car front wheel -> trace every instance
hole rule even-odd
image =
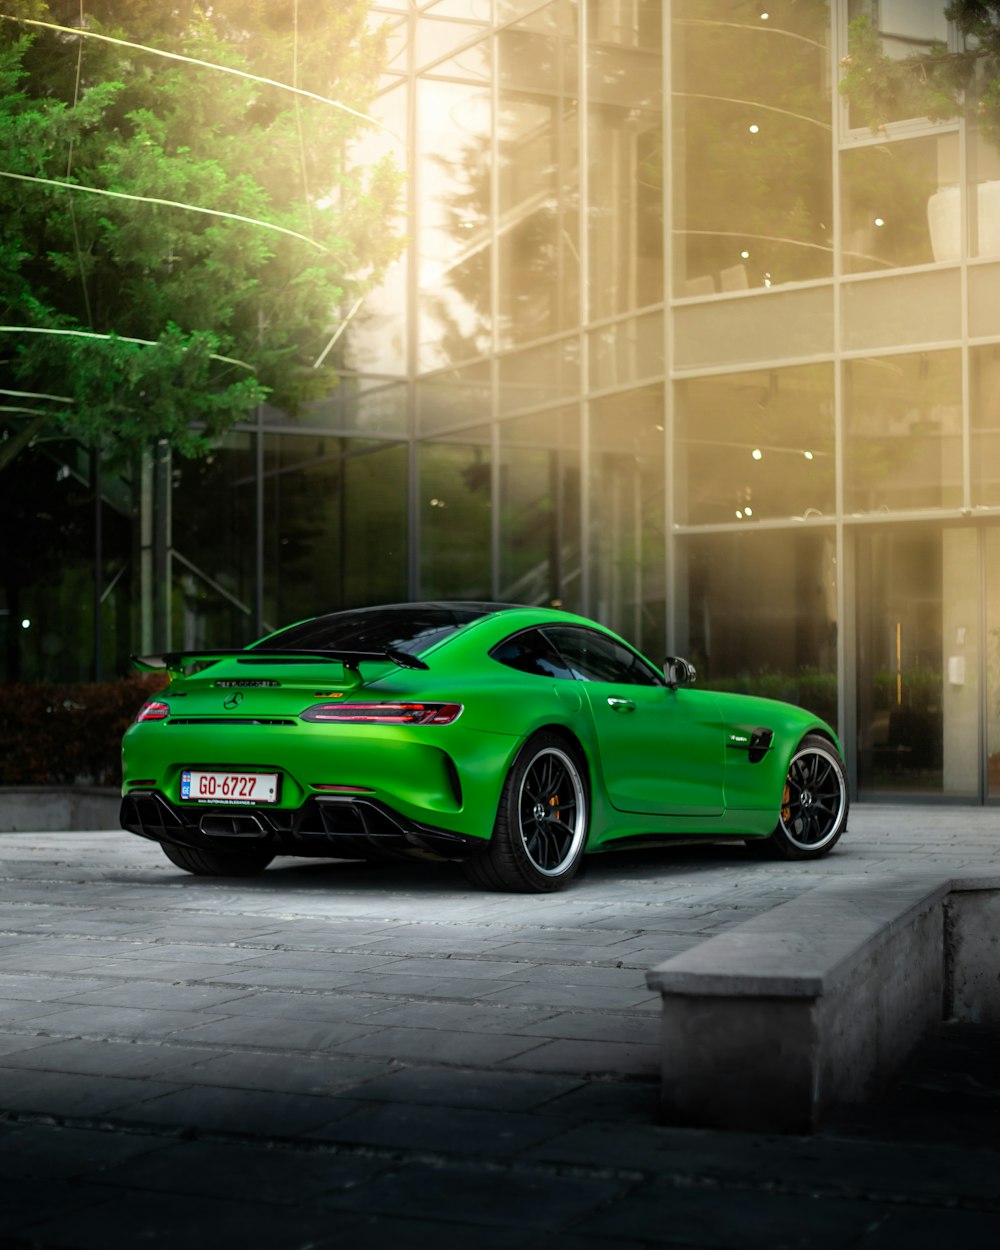
[[[527,893],[553,892],[565,886],[578,871],[586,844],[589,816],[585,770],[576,749],[556,734],[536,734],[524,745],[505,780],[491,841],[483,851],[462,865],[468,879],[479,886],[500,891]]]
[[[770,837],[748,843],[752,849],[769,857],[796,860],[818,858],[830,852],[846,828],[849,805],[849,789],[846,768],[837,750],[828,739],[820,735],[810,734],[805,737],[790,762],[784,785],[778,822]]]

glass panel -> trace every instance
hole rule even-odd
[[[173,458],[172,537],[173,594],[171,598],[171,644],[182,649],[206,646],[234,647],[246,644],[255,638],[256,436],[249,432],[234,432],[227,435],[206,457],[195,460]]]
[[[430,71],[435,77],[464,79],[485,82],[490,80],[492,71],[491,54],[491,40],[479,39],[478,41],[462,49],[453,56],[435,63]],[[473,27],[465,26],[466,39],[477,33]]]
[[[969,253],[974,256],[987,257],[1000,256],[1000,151],[994,143],[986,141],[977,129],[969,132],[967,148],[968,173],[970,188],[975,188],[974,194],[969,194]]]
[[[285,426],[295,430],[322,429],[330,432],[403,434],[407,432],[408,412],[407,407],[408,389],[405,383],[386,383],[384,379],[345,376],[341,378],[338,387],[323,399],[306,402],[296,417],[266,406],[264,420],[267,427]]]
[[[721,376],[678,383],[675,463],[677,467],[677,517],[688,524],[753,523],[783,517],[806,517],[832,514],[835,504],[833,365],[817,365]]]
[[[665,494],[664,387],[656,385],[615,395],[590,404],[591,475],[590,480],[591,506],[587,522],[590,534],[592,614],[642,650],[658,658],[664,650],[666,613],[664,500]]]
[[[315,345],[311,347],[313,359],[317,359],[336,332],[341,329],[341,336],[326,358],[328,363],[344,370],[400,375],[406,373],[407,299],[410,249],[406,249],[386,270],[379,285],[366,293],[356,308],[352,297],[346,300],[335,318],[316,337]],[[372,103],[371,112],[382,123],[382,127],[368,127],[351,147],[350,156],[351,164],[360,168],[369,168],[388,158],[396,168],[406,169],[408,163],[406,149],[408,84],[397,80],[397,85],[380,92]],[[410,224],[401,210],[394,223],[397,236],[405,238],[410,232]]]
[[[484,22],[489,21],[490,17],[491,0],[437,0],[426,6],[426,10],[437,16],[446,16],[458,18],[468,18]]]
[[[407,291],[409,264],[408,253],[391,264],[378,287],[367,293],[350,320],[340,341],[326,359],[326,363],[336,366],[341,374],[345,371],[402,375],[406,374]],[[337,331],[336,325],[326,337],[326,342]],[[325,341],[316,353],[322,351]],[[352,311],[348,307],[345,317]]]
[[[491,181],[489,93],[481,88],[422,79],[417,84],[419,149],[415,172],[418,181],[420,321],[419,334],[419,368],[424,369],[486,352],[491,347],[490,318],[490,211]]]
[[[454,426],[466,424],[489,417],[491,413],[491,370],[489,362],[482,362],[462,368],[434,374],[419,380],[417,384],[418,428],[423,433],[431,433]]]
[[[997,297],[997,292],[1000,288],[1000,265],[983,265],[968,267],[969,315],[969,337],[1000,337],[1000,301]]]
[[[893,60],[900,60],[930,52],[935,42],[947,43],[949,35],[948,22],[945,16],[946,0],[848,0],[847,17],[849,22],[868,21],[877,29],[882,53]],[[886,122],[903,120],[915,114],[903,99],[895,101],[895,107],[886,99],[882,99],[880,121]],[[850,125],[857,128],[867,124],[853,106],[850,111]]]
[[[407,448],[325,436],[265,435],[265,589],[267,625],[272,628],[310,616],[350,607],[397,601],[406,597]]]
[[[970,401],[972,496],[973,506],[992,507],[1000,506],[1000,344],[970,349]]]
[[[848,350],[961,340],[961,277],[958,269],[925,272],[844,283],[842,289],[843,349]]]
[[[829,39],[829,7],[825,0],[808,0],[771,7],[747,0],[679,0],[673,6],[673,114],[674,282],[677,295],[764,286],[830,275],[832,269],[832,216]]]
[[[553,0],[539,6],[536,0],[516,6],[499,4],[498,23],[531,9],[522,20],[498,31],[500,82],[501,89],[544,90],[550,93],[575,98],[577,93],[578,52],[577,31],[577,6],[575,0]]]
[[[502,22],[511,20],[537,8],[540,0],[496,0],[496,20],[498,24]]]
[[[979,791],[978,556],[975,530],[906,529],[859,534],[857,558],[858,622],[858,781],[863,796],[911,791],[973,796]]]
[[[698,669],[698,685],[786,700],[808,708],[837,727],[836,645],[837,641],[835,537],[831,529],[791,532],[745,532],[687,537],[679,546],[681,594],[686,590],[686,613],[679,614],[679,623],[688,625],[682,648]]]
[[[990,798],[1000,798],[1000,530],[992,528],[985,534],[987,578],[986,583],[987,607],[987,725],[986,729],[988,793]]]
[[[911,55],[916,50],[929,48],[935,41],[948,42],[948,23],[943,11],[945,6],[942,0],[878,0],[878,24],[884,50],[890,57]],[[854,0],[854,7],[858,7],[858,0]],[[868,8],[872,0],[867,0]]]
[[[578,50],[572,24],[543,23],[544,12],[501,32],[498,39],[500,93],[498,127],[500,217],[498,222],[500,343],[505,346],[548,335],[575,324],[579,300],[579,257],[578,234],[579,175],[577,102],[569,86]],[[560,2],[552,10],[562,13],[564,6]]]
[[[962,506],[962,409],[960,352],[956,350],[854,360],[845,363],[845,510],[855,513]]]
[[[102,558],[99,572],[95,567],[97,513],[89,451],[69,440],[40,444],[20,452],[15,464],[4,472],[0,489],[0,674],[0,680],[73,682],[94,680],[95,675],[116,676],[129,671],[128,656],[136,641],[132,634],[130,591],[132,578],[131,484],[111,474],[102,474],[100,518]],[[100,614],[102,646],[99,675],[95,651],[95,574],[104,598]]]
[[[815,287],[802,290],[676,306],[674,315],[675,337],[675,367],[683,368],[777,360],[832,353],[834,344],[834,309],[832,288]]]
[[[588,84],[591,105],[587,120],[590,146],[588,178],[588,244],[590,255],[590,316],[598,319],[659,302],[663,297],[663,193],[662,58],[659,49],[594,44],[589,55]],[[610,15],[600,6],[590,6],[590,20],[600,29]]]
[[[500,599],[506,601],[561,606],[573,611],[580,608],[580,414],[576,406],[503,422],[500,427]]]
[[[422,16],[418,21],[416,35],[416,61],[418,70],[445,57],[455,49],[475,38],[479,31],[477,26],[469,23],[438,20]],[[462,69],[455,61],[460,60],[466,66],[465,74],[478,78],[488,78],[490,61],[489,44],[485,41],[480,41],[470,49],[466,49],[444,70],[438,65],[434,66],[433,72],[451,74]]]
[[[605,326],[590,335],[589,341],[590,361],[590,385],[597,390],[662,375],[665,370],[665,344],[663,314],[658,312],[644,317],[629,319]]]
[[[942,671],[943,763],[942,790],[948,794],[978,796],[980,789],[981,749],[980,732],[981,695],[980,674],[981,635],[979,537],[974,529],[944,529],[941,538]]]
[[[418,447],[420,478],[421,595],[426,598],[491,599],[491,456],[489,427],[484,426],[474,431],[463,431],[460,443],[427,443]]]
[[[601,44],[613,44],[625,47],[649,49],[659,53],[661,49],[663,32],[663,0],[618,0],[614,3],[609,3],[605,0],[587,0],[589,31],[592,50]]]
[[[100,655],[99,666],[93,675],[99,681],[132,672],[129,656],[135,650],[138,636],[133,609],[133,594],[138,581],[133,559],[134,545],[132,493],[132,483],[102,470],[100,480],[102,501],[101,510],[101,554],[98,589],[100,594]],[[10,533],[0,519],[0,532]]]
[[[961,210],[959,180],[959,141],[956,133],[856,148],[841,153],[842,166],[843,271],[849,273],[959,260],[961,253]]]
[[[580,387],[579,366],[579,343],[577,337],[499,357],[499,408],[501,413],[538,405],[577,395]]]

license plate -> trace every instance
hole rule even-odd
[[[276,803],[278,796],[278,773],[204,771],[186,770],[181,773],[181,799],[189,801],[246,805]]]

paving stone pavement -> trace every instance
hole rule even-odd
[[[542,898],[474,893],[453,865],[376,866],[281,859],[259,878],[227,882],[193,878],[170,866],[156,846],[117,832],[0,835],[0,1246],[58,1250],[114,1250],[182,1244],[186,1250],[326,1250],[333,1247],[554,1247],[576,1250],[631,1250],[646,1246],[922,1250],[953,1238],[972,1248],[1000,1245],[1000,1034],[949,1025],[922,1047],[893,1093],[878,1106],[841,1112],[812,1138],[794,1138],[678,1128],[657,1123],[659,1001],[645,987],[644,971],[657,962],[837,875],[883,877],[917,868],[956,873],[1000,864],[1000,809],[856,806],[848,833],[831,857],[808,865],[759,863],[738,845],[679,847],[597,857],[567,892]]]

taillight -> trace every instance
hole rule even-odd
[[[463,710],[463,705],[455,703],[402,703],[348,702],[344,703],[325,703],[313,705],[300,714],[300,718],[309,722],[394,725],[446,725],[456,720]]]
[[[152,701],[144,704],[140,709],[136,717],[136,722],[153,721],[166,719],[170,714],[170,708],[167,703],[160,701]]]

